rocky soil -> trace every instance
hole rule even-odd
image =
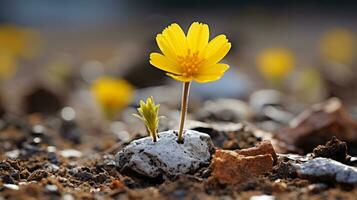
[[[275,120],[259,115],[251,116],[252,120],[244,122],[237,122],[218,120],[222,114],[215,114],[214,120],[206,114],[207,120],[199,117],[202,121],[188,121],[186,127],[194,131],[188,131],[184,148],[177,150],[163,147],[179,146],[183,144],[170,144],[164,139],[175,137],[175,133],[171,131],[165,132],[159,139],[156,147],[149,138],[136,140],[140,136],[134,136],[126,143],[113,134],[85,132],[73,122],[62,121],[57,117],[42,117],[38,115],[31,115],[21,118],[4,116],[1,122],[0,143],[0,199],[62,199],[66,200],[79,199],[223,199],[355,199],[357,195],[357,164],[356,153],[357,129],[356,122],[338,99],[332,99],[308,109],[287,124],[281,124],[277,130],[271,132],[263,130],[262,122]],[[200,156],[190,154],[194,147],[192,143],[204,145],[195,150]],[[53,120],[61,121],[54,127]],[[184,166],[176,166],[182,162],[188,164]],[[180,160],[180,155],[188,156]],[[171,129],[168,123],[166,129]],[[197,133],[203,136],[197,138]],[[166,149],[160,152],[159,148]]]

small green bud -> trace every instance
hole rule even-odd
[[[159,121],[158,111],[160,106],[160,104],[155,105],[155,103],[153,98],[152,96],[148,98],[147,97],[146,104],[142,99],[140,102],[140,106],[141,107],[137,108],[139,115],[138,114],[134,114],[132,115],[138,118],[142,121],[143,121],[146,127],[149,134],[152,138],[155,143],[157,140],[157,133]]]

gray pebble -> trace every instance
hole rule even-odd
[[[293,164],[297,169],[298,175],[303,178],[308,178],[325,180],[326,178],[332,180],[339,183],[352,184],[357,184],[357,168],[345,165],[341,163],[331,159],[325,158],[316,158],[301,164]]]

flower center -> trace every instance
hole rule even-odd
[[[191,77],[194,75],[198,73],[199,66],[204,60],[199,57],[198,54],[199,53],[198,51],[193,53],[192,54],[190,49],[188,49],[188,51],[186,55],[184,56],[178,56],[178,61],[181,66],[183,69],[182,77],[183,76],[187,77]]]

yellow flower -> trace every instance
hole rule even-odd
[[[0,25],[0,50],[4,52],[5,51],[12,54],[17,57],[28,58],[32,58],[37,55],[40,47],[42,43],[41,35],[33,29],[25,28],[13,25]]]
[[[264,50],[258,55],[257,60],[257,64],[258,68],[263,75],[264,76],[269,80],[275,82],[275,81],[279,81],[285,78],[293,69],[295,65],[295,58],[293,54],[289,49],[281,48],[269,48]]]
[[[117,79],[109,77],[101,77],[95,80],[91,88],[95,98],[102,107],[104,112],[108,115],[106,116],[110,118],[114,117],[114,114],[129,105],[133,98],[134,93],[134,89],[132,85],[126,81],[122,79]]]
[[[345,64],[350,64],[352,63],[356,53],[356,37],[354,33],[346,29],[339,28],[335,28],[328,31],[322,38],[320,42],[320,48],[321,54],[323,58],[335,61],[344,63]]]
[[[207,24],[195,22],[190,26],[186,37],[184,32],[178,24],[174,23],[164,29],[164,31],[156,36],[157,43],[162,53],[150,53],[150,63],[154,66],[162,70],[167,72],[168,75],[178,81],[185,82],[195,81],[201,83],[215,81],[221,78],[225,71],[230,67],[226,64],[218,63],[223,59],[230,49],[231,45],[225,35],[216,36],[213,40],[209,41],[209,28]]]

